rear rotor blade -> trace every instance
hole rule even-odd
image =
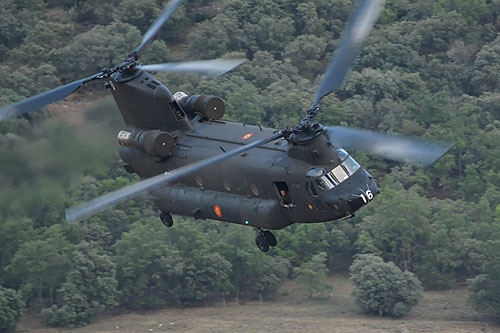
[[[449,150],[454,145],[448,142],[432,141],[399,135],[391,135],[365,130],[340,127],[328,127],[327,130],[331,141],[334,145],[350,149],[362,151],[371,154],[377,155],[388,159],[427,166],[432,164]]]
[[[74,92],[84,84],[90,81],[97,79],[102,76],[102,72],[93,76],[69,83],[65,85],[29,98],[7,106],[0,109],[0,121],[6,120],[27,113],[63,99]]]
[[[362,0],[359,4],[356,13],[352,18],[347,28],[344,30],[343,37],[329,64],[324,77],[318,90],[311,108],[314,109],[322,98],[340,87],[351,66],[353,61],[376,21],[384,4],[385,0]]]
[[[202,74],[219,76],[233,69],[247,60],[245,59],[216,59],[212,60],[197,61],[185,62],[177,62],[160,64],[144,65],[139,65],[135,67],[145,71],[154,72],[190,72]]]
[[[66,211],[66,219],[68,223],[78,221],[91,216],[103,210],[140,194],[148,190],[156,187],[167,182],[171,182],[186,176],[206,167],[223,161],[229,158],[259,146],[266,144],[283,136],[281,131],[268,138],[259,140],[243,146],[226,153],[214,156],[173,170],[144,180],[116,191],[107,194],[92,200],[87,203],[71,208]]]
[[[139,55],[143,50],[152,40],[156,35],[161,28],[172,15],[184,0],[171,0],[166,6],[162,14],[150,27],[146,32],[143,37],[141,44],[137,47],[133,53]]]

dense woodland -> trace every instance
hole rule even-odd
[[[357,254],[374,254],[406,271],[413,272],[427,290],[449,288],[469,280],[472,302],[483,312],[500,318],[500,17],[500,0],[388,0],[381,16],[341,89],[322,100],[321,122],[326,125],[343,125],[455,142],[454,148],[431,167],[425,168],[393,162],[354,152],[356,159],[376,177],[381,193],[353,219],[322,224],[299,224],[278,231],[279,246],[264,255],[255,246],[253,228],[177,217],[173,228],[167,230],[158,220],[158,211],[146,197],[124,203],[84,222],[68,225],[64,218],[64,209],[138,180],[122,170],[116,150],[116,134],[124,125],[111,97],[102,99],[102,83],[88,85],[71,99],[91,101],[85,122],[75,126],[64,121],[50,107],[20,119],[0,123],[0,304],[12,310],[0,314],[15,323],[24,306],[38,310],[46,324],[65,326],[83,325],[98,313],[115,307],[143,309],[161,306],[196,306],[218,301],[271,297],[285,279],[302,279],[303,284],[339,272],[346,272]],[[348,0],[186,0],[142,58],[143,63],[223,57],[245,57],[250,61],[222,77],[210,78],[193,75],[157,75],[173,91],[219,95],[227,101],[225,119],[277,128],[296,124],[310,105],[329,60],[338,42],[354,2]],[[0,106],[92,74],[123,61],[166,4],[160,0],[21,0],[1,0],[0,17]],[[327,288],[319,283],[308,287]]]

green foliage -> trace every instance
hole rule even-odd
[[[469,300],[476,310],[490,316],[496,320],[499,320],[500,316],[500,241],[497,240],[490,243],[488,247],[489,258],[486,260],[482,274],[473,279],[469,287]]]
[[[0,331],[5,332],[10,332],[15,329],[16,325],[23,313],[25,305],[19,293],[12,289],[5,288],[2,286],[0,286]]]
[[[333,288],[330,284],[324,281],[327,276],[328,268],[326,264],[327,256],[325,252],[320,252],[312,257],[312,258],[309,262],[305,262],[299,267],[294,268],[294,272],[296,276],[296,281],[298,285],[300,285],[303,290],[305,290],[309,298],[320,294],[324,291]]]
[[[438,0],[434,6],[434,11],[437,13],[445,11],[455,11],[464,17],[468,23],[484,23],[490,20],[490,16],[491,14],[487,4],[487,0]]]
[[[265,298],[273,294],[282,284],[287,277],[290,269],[290,261],[279,257],[274,258],[259,251],[255,251],[255,234],[252,230],[238,226],[227,225],[221,228],[220,232],[224,242],[218,245],[220,253],[231,263],[232,268],[229,278],[231,285],[230,293],[236,296],[237,298],[242,297],[254,298],[260,296]]]
[[[408,313],[412,307],[416,305],[423,295],[423,291],[420,281],[411,273],[407,271],[403,272],[391,262],[385,263],[381,258],[374,255],[369,254],[367,255],[359,255],[350,268],[351,273],[353,274],[352,278],[355,288],[353,292],[356,302],[363,312],[375,314],[382,316],[390,316],[399,317]]]
[[[232,265],[218,253],[211,253],[208,247],[203,245],[205,236],[199,233],[192,234],[193,238],[185,238],[188,247],[184,248],[180,238],[173,244],[169,236],[176,237],[176,235],[169,235],[161,223],[145,224],[139,222],[132,225],[132,229],[128,232],[123,234],[122,238],[115,244],[116,255],[114,259],[119,268],[118,277],[123,296],[129,306],[138,307],[153,307],[164,304],[183,305],[190,305],[201,300],[224,293],[228,288],[228,278]],[[198,243],[200,247],[193,246]],[[177,235],[184,239],[185,236]]]
[[[117,281],[115,277],[116,267],[109,256],[102,252],[91,243],[81,242],[77,247],[73,254],[71,269],[67,275],[66,280],[57,291],[58,306],[55,305],[42,311],[42,318],[44,323],[53,326],[63,326],[67,328],[82,326],[88,323],[91,318],[98,313],[118,305],[118,296]]]
[[[116,133],[124,124],[111,97],[97,101],[85,115],[88,121],[75,127],[42,119],[60,116],[54,107],[46,107],[50,112],[33,113],[29,117],[0,123],[0,277],[32,304],[57,304],[45,311],[46,321],[56,325],[77,326],[89,321],[93,315],[114,305],[115,289],[103,294],[79,277],[95,262],[108,265],[104,272],[112,277],[112,261],[117,267],[116,277],[122,305],[144,308],[165,304],[190,305],[217,297],[271,297],[295,267],[299,281],[310,282],[328,267],[330,273],[345,270],[356,254],[375,254],[415,273],[427,289],[452,288],[454,281],[482,274],[471,287],[471,298],[479,310],[496,316],[497,282],[496,262],[488,247],[497,236],[500,213],[500,174],[496,167],[500,164],[499,53],[497,30],[500,1],[393,0],[387,1],[381,17],[340,90],[322,100],[321,122],[327,125],[345,125],[453,141],[456,146],[431,168],[422,169],[356,153],[357,160],[379,179],[380,194],[353,219],[327,224],[296,224],[276,233],[280,242],[270,255],[259,252],[254,246],[255,233],[249,228],[212,222],[203,223],[181,220],[181,227],[166,231],[158,221],[152,202],[139,197],[80,224],[61,227],[65,208],[138,180],[111,163],[116,160]],[[222,96],[228,108],[224,119],[278,128],[296,125],[307,109],[341,35],[354,1],[304,0],[227,0],[223,1],[195,0],[181,6],[140,60],[144,63],[191,59],[245,57],[250,60],[231,73],[218,78],[181,74],[158,74],[158,78],[174,91]],[[0,105],[4,105],[122,62],[166,3],[158,0],[136,1],[2,0],[0,19],[0,70],[5,74],[0,85]],[[70,263],[73,245],[88,241],[96,249],[78,250],[79,266]],[[395,315],[408,311],[408,306],[398,305]],[[94,296],[102,300],[95,304],[88,300]],[[98,86],[89,85],[82,92]]]
[[[279,232],[280,240],[276,248],[276,252],[281,256],[289,260],[293,266],[298,266],[302,263],[310,261],[314,255],[324,251],[327,245],[327,238],[326,225],[322,224],[295,224]]]
[[[29,284],[33,287],[38,297],[40,305],[44,306],[44,294],[48,294],[50,304],[54,303],[54,291],[60,284],[65,277],[70,268],[71,254],[73,245],[66,240],[61,225],[54,225],[47,229],[39,240],[29,241],[23,244],[15,254],[10,264],[5,268],[10,280],[17,286]]]

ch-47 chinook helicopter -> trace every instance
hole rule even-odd
[[[356,55],[373,26],[383,5],[384,0],[361,0],[327,69],[310,109],[296,127],[279,130],[221,120],[225,110],[223,99],[213,96],[187,95],[181,92],[173,94],[148,72],[190,72],[219,75],[232,69],[244,61],[240,59],[199,61],[150,65],[143,65],[138,62],[140,55],[183,0],[170,0],[163,13],[144,35],[141,43],[124,62],[112,68],[105,68],[100,73],[65,85],[0,109],[0,121],[20,115],[65,98],[86,83],[95,80],[103,80],[115,99],[127,128],[118,133],[119,153],[127,171],[137,174],[143,179],[135,184],[95,199],[66,211],[67,222],[78,221],[125,200],[147,191],[161,211],[160,220],[169,228],[173,223],[171,214],[190,216],[196,219],[211,219],[252,226],[258,229],[256,244],[263,252],[278,244],[272,231],[296,223],[310,223],[330,221],[354,215],[357,210],[374,199],[378,191],[372,176],[357,163],[343,148],[360,150],[390,159],[425,165],[432,164],[452,146],[448,144],[341,127],[324,127],[316,119],[321,99],[338,88],[347,74]]]

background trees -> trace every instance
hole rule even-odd
[[[143,307],[162,305],[195,305],[207,300],[271,297],[292,271],[306,277],[312,263],[326,263],[329,273],[347,271],[355,254],[375,254],[416,275],[427,289],[452,288],[455,282],[481,276],[471,285],[471,300],[482,311],[488,312],[498,300],[494,249],[498,235],[500,196],[500,127],[498,67],[499,46],[498,1],[389,0],[379,21],[341,89],[322,100],[321,122],[327,125],[344,125],[453,141],[456,146],[432,167],[424,169],[383,160],[352,151],[358,161],[376,177],[382,193],[353,219],[326,224],[296,225],[277,232],[281,243],[268,256],[257,251],[253,243],[254,232],[247,227],[178,219],[175,229],[164,231],[149,200],[136,199],[79,224],[65,226],[64,208],[137,180],[121,170],[116,152],[115,134],[124,126],[111,98],[95,101],[98,85],[90,85],[72,98],[93,105],[76,126],[52,119],[65,119],[60,109],[75,109],[73,101],[23,118],[0,123],[0,279],[6,287],[14,288],[30,306],[46,307],[46,319],[56,325],[79,325],[115,303],[118,293],[120,305]],[[219,95],[227,101],[226,119],[277,128],[298,123],[310,103],[322,74],[338,42],[354,1],[346,0],[212,1],[186,0],[142,58],[145,63],[223,57],[245,57],[250,60],[228,75],[216,79],[197,75],[161,74],[157,77],[173,91]],[[123,60],[164,5],[160,0],[135,1],[1,0],[0,27],[0,106],[94,72]],[[83,288],[86,272],[94,272],[94,278],[110,279],[111,290]],[[90,268],[93,262],[106,266],[101,275]],[[96,303],[88,302],[89,297],[101,299]],[[76,317],[77,309],[83,309],[84,315]],[[395,311],[402,314],[408,307]]]
[[[25,305],[19,293],[12,289],[6,288],[0,286],[0,329],[4,332],[9,332],[14,329],[18,321],[23,314]]]

